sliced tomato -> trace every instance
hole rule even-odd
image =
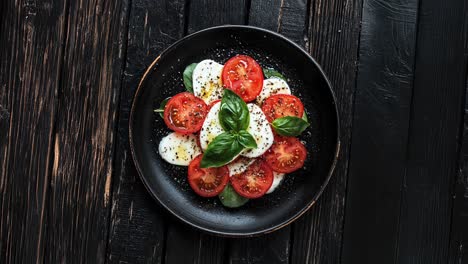
[[[211,102],[208,106],[208,111],[217,103],[221,101],[220,99],[216,100],[215,100]]]
[[[201,133],[196,133],[195,135],[196,139],[196,143],[199,148],[201,149],[200,134]]]
[[[266,116],[268,121],[271,122],[277,118],[288,116],[294,116],[302,118],[304,111],[304,107],[300,99],[292,95],[284,94],[276,94],[278,95],[273,95],[267,98],[264,102],[262,106],[262,110]]]
[[[267,163],[274,171],[284,173],[289,173],[297,170],[303,167],[307,155],[307,151],[303,144],[296,137],[290,137],[276,136],[273,145],[267,151],[264,155],[264,158]]]
[[[187,134],[194,133],[200,130],[202,126],[208,111],[207,106],[203,100],[199,98],[188,92],[184,92],[176,95],[171,98],[167,103],[164,109],[164,120],[167,126],[172,130],[176,132]]]
[[[261,66],[252,58],[248,56],[244,55],[238,55],[233,57],[226,62],[223,69],[222,76],[223,85],[228,88],[232,90],[241,97],[244,101],[248,102],[254,100],[260,93],[262,89],[263,85],[263,72]]]
[[[264,195],[268,190],[271,186],[273,182],[273,172],[271,168],[262,160],[258,159],[243,172],[238,174],[233,175],[230,180],[231,180],[231,184],[237,193],[242,196],[250,199],[254,198],[258,198]]]
[[[229,181],[229,171],[227,167],[228,166],[224,166],[216,168],[200,168],[200,163],[202,158],[202,154],[201,154],[191,161],[188,168],[188,178],[189,184],[194,191],[199,195],[203,197],[213,197],[217,195],[222,192],[224,188]]]

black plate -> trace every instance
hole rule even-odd
[[[250,236],[274,231],[292,222],[313,205],[328,183],[335,165],[339,149],[339,132],[338,117],[335,99],[328,80],[320,66],[306,52],[293,42],[276,33],[262,29],[245,26],[221,26],[199,31],[178,41],[162,53],[147,70],[140,83],[133,102],[130,118],[130,144],[136,167],[146,187],[153,197],[169,211],[183,221],[202,230],[225,236]],[[173,166],[162,160],[158,153],[158,145],[161,138],[169,133],[162,119],[153,112],[164,98],[184,91],[182,72],[188,64],[210,58],[222,64],[235,54],[246,54],[252,56],[264,67],[271,67],[278,70],[287,78],[293,94],[302,99],[311,125],[301,138],[306,144],[308,155],[304,168],[294,173],[287,175],[284,181],[276,191],[259,199],[249,201],[245,206],[235,209],[224,208],[217,198],[203,198],[196,195],[190,188],[186,180],[186,167]]]

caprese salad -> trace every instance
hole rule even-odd
[[[168,128],[173,131],[159,142],[159,153],[164,160],[174,165],[188,166],[188,182],[194,192],[203,197],[218,197],[223,205],[232,208],[242,206],[250,199],[255,199],[272,192],[278,187],[286,174],[302,168],[308,152],[302,143],[297,137],[309,126],[303,104],[299,98],[293,95],[283,75],[272,69],[263,69],[253,58],[246,55],[238,55],[231,58],[223,65],[209,59],[188,65],[183,74],[184,84],[187,90],[163,101],[159,109],[153,110],[160,114]]]

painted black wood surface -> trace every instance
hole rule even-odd
[[[344,233],[343,263],[356,263],[364,258],[371,262],[388,263],[395,263],[395,253],[398,245],[400,206],[400,189],[405,175],[406,151],[414,73],[414,63],[417,22],[418,0],[398,1],[385,1],[364,0],[360,46],[356,96],[354,109],[352,139],[348,177],[347,205]],[[372,246],[372,251],[367,247],[382,237],[387,238]],[[378,16],[380,24],[373,22]]]
[[[0,5],[0,263],[458,263],[468,263],[468,152],[467,111],[468,2],[464,0],[189,0],[84,0],[72,1],[4,0]],[[314,56],[327,72],[336,94],[341,120],[341,156],[333,178],[323,195],[310,211],[288,227],[261,237],[242,239],[223,238],[200,232],[182,224],[153,201],[141,183],[131,159],[128,143],[128,117],[133,94],[144,71],[159,53],[178,39],[197,30],[220,24],[249,24],[279,32],[297,43]]]

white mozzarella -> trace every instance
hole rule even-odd
[[[206,104],[208,104],[213,101],[221,98],[223,94],[223,87],[221,77],[223,65],[216,62],[212,60],[204,60],[198,63],[193,72],[193,87],[194,95],[204,100]]]
[[[239,158],[235,160],[227,165],[230,173],[230,176],[244,172],[255,160],[256,159],[252,159],[244,157],[239,157]]]
[[[177,165],[184,166],[188,166],[191,161],[197,156],[202,153],[197,144],[196,136],[192,134],[186,135],[172,132],[161,140],[159,146],[159,153],[163,159],[172,164]]]
[[[247,104],[250,115],[250,122],[247,130],[254,138],[257,144],[257,148],[244,150],[241,155],[246,157],[253,158],[258,157],[265,153],[271,146],[273,143],[274,137],[270,125],[260,107],[254,104]]]
[[[206,149],[211,141],[220,134],[224,132],[224,131],[219,121],[219,117],[218,116],[220,109],[220,107],[221,103],[219,102],[215,104],[214,104],[207,115],[200,131],[200,144],[203,150],[207,150]]]
[[[271,186],[267,192],[266,192],[267,194],[271,193],[279,186],[283,179],[285,175],[285,173],[273,172],[273,176],[274,176],[273,182]]]
[[[283,79],[277,78],[268,78],[270,79],[265,79],[263,82],[263,87],[261,92],[258,96],[256,100],[257,104],[261,106],[266,98],[276,94],[291,94],[290,88],[289,87],[287,83]]]

